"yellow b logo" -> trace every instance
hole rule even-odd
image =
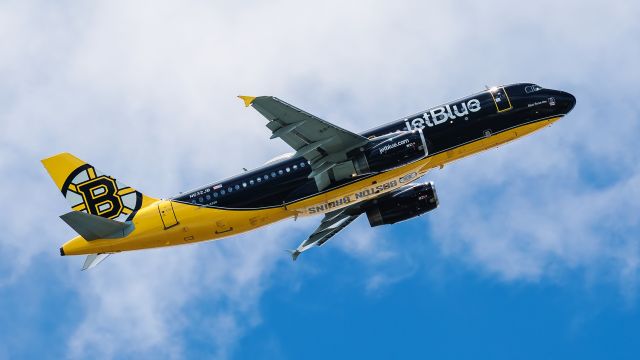
[[[117,195],[117,187],[114,180],[106,176],[100,176],[83,183],[77,185],[77,188],[84,200],[88,213],[108,218],[115,218],[122,212],[123,206],[120,196]]]
[[[90,214],[112,219],[119,221],[127,221],[131,219],[142,204],[142,194],[111,177],[99,172],[89,164],[85,164],[72,171],[61,188],[62,193],[71,204],[73,211],[85,211]]]

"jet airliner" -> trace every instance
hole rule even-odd
[[[572,110],[577,99],[565,91],[546,89],[530,82],[493,87],[466,97],[428,109],[358,134],[324,120],[271,96],[239,96],[247,107],[252,107],[265,117],[272,139],[279,138],[291,147],[293,151],[275,158],[259,168],[165,199],[148,196],[68,153],[62,153],[41,161],[72,209],[60,218],[80,235],[60,246],[60,255],[88,255],[82,270],[94,267],[111,254],[126,251],[185,244],[224,238],[252,230],[284,219],[302,216],[323,215],[320,223],[313,233],[291,252],[292,259],[314,246],[322,245],[364,213],[372,227],[391,224],[417,217],[438,207],[439,201],[433,182],[417,182],[429,170],[481,151],[496,147],[553,124]]]

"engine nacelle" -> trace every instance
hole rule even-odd
[[[433,182],[423,184],[407,185],[380,198],[376,199],[373,203],[367,210],[367,216],[371,227],[382,225],[391,224],[418,216],[430,211],[438,207],[439,202]]]
[[[357,174],[366,174],[376,172],[385,171],[420,159],[428,155],[427,147],[421,129],[415,129],[417,130],[400,132],[387,135],[378,139],[372,139],[370,144],[355,155],[353,163]]]

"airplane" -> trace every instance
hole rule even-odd
[[[532,83],[518,83],[494,87],[414,114],[358,134],[324,120],[271,96],[239,96],[247,107],[251,106],[266,118],[272,139],[280,138],[294,151],[277,157],[258,168],[164,199],[148,196],[68,153],[63,153],[41,160],[44,166],[73,210],[60,217],[79,235],[60,246],[60,255],[87,255],[82,270],[93,268],[111,254],[119,252],[185,244],[224,238],[246,232],[284,219],[323,214],[319,227],[290,254],[293,260],[314,246],[321,246],[361,215],[366,214],[371,227],[392,224],[419,216],[437,208],[439,201],[433,182],[416,182],[428,171],[479,152],[496,147],[549,126],[570,112],[576,104],[576,98],[567,92],[544,88]]]

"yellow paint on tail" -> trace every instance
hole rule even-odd
[[[48,158],[41,160],[42,163],[58,188],[61,191],[64,183],[67,178],[72,172],[87,163],[67,152],[64,152]]]
[[[147,196],[126,185],[113,177],[105,174],[96,169],[91,165],[69,153],[65,152],[42,160],[42,163],[58,188],[65,197],[74,211],[83,211],[91,214],[121,221],[130,218],[130,215],[142,208],[156,202],[156,198]]]

